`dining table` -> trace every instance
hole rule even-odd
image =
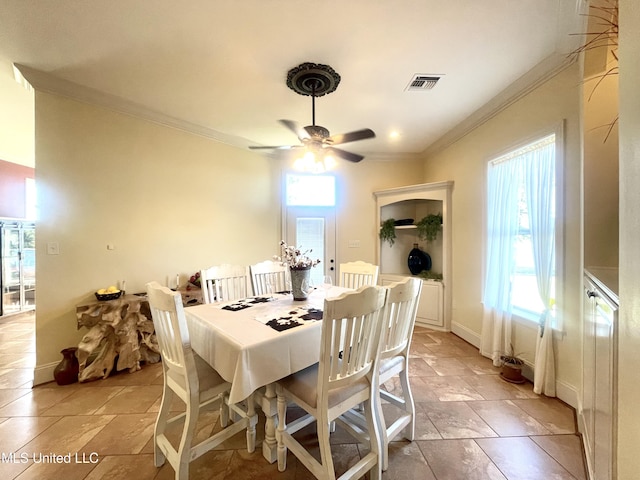
[[[266,417],[265,438],[262,444],[263,455],[271,464],[277,460],[277,445],[275,435],[277,420],[277,404],[275,382],[319,362],[322,325],[322,312],[325,298],[337,296],[349,289],[333,286],[327,290],[314,289],[305,300],[294,300],[291,293],[283,292],[246,298],[232,301],[212,303],[186,307],[185,313],[192,349],[232,385],[229,394],[229,403],[238,403],[251,398],[248,403],[251,407],[254,401],[263,411]]]

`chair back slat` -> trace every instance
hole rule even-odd
[[[366,285],[376,285],[378,280],[379,266],[360,261],[355,262],[349,262],[340,264],[339,269],[339,285],[346,288],[357,289]]]
[[[393,283],[387,287],[388,293],[383,315],[383,325],[380,344],[381,358],[388,358],[396,355],[409,347],[416,317],[418,304],[422,286],[422,280],[415,278],[408,278],[403,281]]]
[[[288,268],[280,262],[271,261],[267,260],[250,266],[251,281],[254,295],[263,295],[271,293],[269,286],[273,286],[275,292],[288,290],[288,281],[289,273]]]
[[[147,295],[162,360],[163,367],[166,377],[179,383],[187,392],[191,389],[198,389],[198,380],[195,369],[195,365],[191,348],[181,295],[155,282],[149,282],[147,286]]]
[[[323,317],[321,351],[318,391],[327,396],[329,390],[359,379],[370,372],[377,357],[380,335],[381,317],[386,295],[386,289],[375,286],[365,286],[353,292],[344,293],[338,297],[325,300]]]
[[[223,264],[225,265],[216,266],[201,270],[201,283],[204,303],[210,303],[224,301],[231,301],[247,297],[251,295],[249,279],[249,267],[243,266]]]

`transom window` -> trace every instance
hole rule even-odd
[[[306,175],[286,174],[285,196],[286,206],[318,206],[331,207],[335,206],[335,177],[331,175]]]

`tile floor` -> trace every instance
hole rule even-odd
[[[574,411],[563,402],[533,394],[531,384],[513,385],[501,380],[496,369],[471,346],[454,335],[417,327],[413,341],[412,384],[417,410],[416,440],[411,443],[402,440],[391,443],[389,469],[382,477],[389,480],[558,479],[585,479],[581,441],[576,432]],[[33,368],[35,364],[34,314],[27,314],[0,322],[0,479],[113,479],[160,480],[173,478],[173,469],[167,464],[157,469],[153,464],[153,424],[160,404],[162,377],[161,364],[147,365],[134,374],[120,373],[96,382],[59,386],[53,382],[32,388]],[[289,453],[287,471],[280,473],[262,458],[260,444],[263,433],[259,428],[256,453],[246,453],[244,436],[240,434],[192,463],[190,479],[311,479],[311,474]],[[336,471],[341,474],[362,453],[362,447],[339,429],[334,435]],[[202,415],[198,431],[203,435],[216,426],[218,415],[215,411]],[[398,388],[397,382],[388,382],[386,389]],[[64,456],[56,463],[47,460],[56,455]],[[312,438],[308,429],[299,435]],[[388,416],[393,414],[390,407],[385,409]]]

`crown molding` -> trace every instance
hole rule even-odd
[[[81,102],[96,105],[110,110],[144,119],[154,123],[188,132],[239,148],[247,148],[251,143],[247,139],[231,135],[168,115],[158,112],[138,103],[63,79],[42,71],[20,64],[14,64],[14,76],[18,82],[27,88],[62,96]]]
[[[421,155],[423,159],[442,151],[491,119],[510,106],[542,85],[577,61],[577,56],[555,53],[542,61],[510,85],[495,97],[425,149]]]

